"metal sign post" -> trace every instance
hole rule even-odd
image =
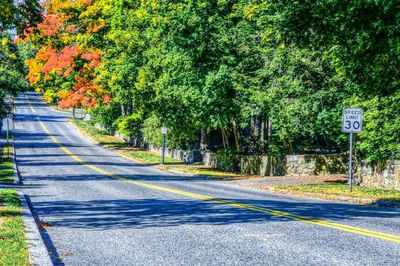
[[[349,191],[352,192],[353,177],[352,170],[352,163],[353,145],[353,133],[350,133],[350,142],[349,159],[349,164],[348,177]]]
[[[166,127],[162,127],[162,149],[161,164],[164,164],[165,160],[165,153],[166,139],[167,129]]]
[[[10,156],[10,152],[9,137],[9,115],[7,114],[6,122],[7,126],[6,139],[7,137],[7,160]]]
[[[15,99],[14,97],[10,98],[12,99],[12,119],[11,117],[12,123],[12,130],[16,129],[15,128],[15,119],[14,115],[16,112],[16,108]]]
[[[15,115],[14,115],[16,112],[15,102],[14,104],[13,112],[12,119],[12,130],[15,130]]]
[[[349,158],[349,162],[348,179],[350,193],[352,191],[353,177],[352,165],[353,153],[353,133],[360,133],[362,130],[362,122],[363,110],[360,108],[350,108],[343,110],[342,117],[342,131],[345,133],[350,133],[350,143]]]

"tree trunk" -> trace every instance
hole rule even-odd
[[[226,131],[221,125],[221,131],[223,143],[224,149],[229,148],[229,142],[226,132]]]
[[[289,153],[293,155],[294,154],[295,154],[293,146],[293,141],[291,140],[288,141],[289,147]]]
[[[266,122],[267,130],[266,128],[267,134],[267,145],[266,149],[268,150],[271,140],[272,132],[272,121],[270,117],[268,115],[267,117],[267,124]]]
[[[202,150],[206,150],[207,148],[206,134],[207,134],[205,129],[203,129],[205,128],[201,129],[200,142],[200,149]]]
[[[234,135],[236,148],[239,153],[240,150],[240,136],[239,129],[235,121],[233,119],[232,121],[233,127],[233,131]]]

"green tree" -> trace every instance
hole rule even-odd
[[[13,42],[9,34],[0,32],[0,100],[1,98],[0,107],[0,117],[3,118],[8,107],[5,106],[3,99],[6,95],[10,95],[14,96],[20,91],[27,87],[27,84],[24,77],[24,70],[23,63],[19,55],[17,46]]]
[[[334,73],[331,74],[332,79],[343,80],[349,100],[343,102],[345,106],[362,106],[365,111],[365,129],[361,135],[359,149],[362,156],[372,162],[399,157],[400,145],[400,137],[398,129],[400,116],[398,102],[400,73],[398,70],[400,66],[400,7],[396,1],[366,1],[362,0],[352,1],[308,1],[296,2],[280,0],[272,2],[271,7],[277,28],[282,29],[281,39],[284,43],[319,51],[334,69]]]

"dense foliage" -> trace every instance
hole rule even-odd
[[[32,45],[39,51],[29,62],[29,83],[45,93],[46,100],[58,102],[61,107],[86,108],[92,115],[93,122],[99,123],[112,132],[117,130],[126,135],[148,141],[155,145],[159,144],[161,126],[167,126],[169,146],[186,148],[201,147],[229,149],[229,153],[274,154],[305,152],[338,152],[346,149],[347,136],[341,133],[341,112],[344,107],[357,106],[365,108],[365,130],[357,139],[359,156],[373,162],[399,157],[400,143],[400,74],[400,8],[396,1],[380,0],[329,1],[247,0],[182,0],[178,1],[158,0],[47,0],[44,6],[44,21],[26,30],[21,40]]]
[[[2,9],[0,13],[0,120],[5,117],[6,112],[11,110],[9,104],[4,102],[3,99],[6,95],[14,96],[20,91],[26,88],[28,85],[25,79],[26,70],[23,63],[23,56],[18,48],[12,39],[13,33],[17,31],[22,34],[24,28],[28,25],[34,26],[40,20],[41,16],[38,3],[36,1],[30,0],[25,1],[17,6],[12,0],[0,0],[0,5]]]

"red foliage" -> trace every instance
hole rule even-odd
[[[83,6],[90,6],[88,5],[92,4],[92,0],[82,0],[81,3]]]
[[[63,21],[62,17],[56,14],[52,14],[44,16],[42,23],[40,23],[37,27],[40,31],[43,36],[56,36],[59,31],[59,30],[63,28]]]
[[[104,96],[103,94],[103,102],[106,103],[110,103],[112,100],[111,96],[109,94],[105,94]]]
[[[88,18],[89,22],[82,22],[77,11],[90,10],[93,0],[87,0],[61,1],[59,0],[47,0],[41,3],[46,12],[43,16],[43,21],[37,25],[37,29],[27,28],[25,33],[17,41],[30,41],[41,46],[35,58],[27,62],[29,69],[28,80],[32,85],[38,83],[43,87],[51,86],[53,79],[59,84],[63,82],[63,78],[67,78],[64,84],[69,85],[71,81],[71,74],[74,80],[72,87],[67,90],[59,91],[58,95],[61,100],[58,105],[63,108],[76,107],[85,107],[90,108],[101,102],[111,102],[111,96],[104,92],[99,86],[94,83],[94,75],[95,69],[101,64],[101,51],[90,47],[86,47],[81,43],[81,39],[76,37],[78,33],[86,29],[86,34],[93,34],[105,26],[105,23],[101,20]],[[38,82],[44,82],[42,85]],[[56,90],[59,88],[52,88]]]
[[[100,88],[90,80],[82,77],[75,77],[76,83],[73,87],[73,91],[63,91],[58,94],[61,100],[58,105],[62,108],[79,107],[84,107],[89,108],[93,107],[98,103],[98,99],[101,95]],[[111,101],[111,96],[105,93],[102,97],[103,102],[107,103]]]
[[[45,62],[41,71],[45,74],[45,78],[49,78],[49,74],[52,72],[55,72],[66,77],[70,74],[75,67],[75,63],[74,62],[75,58],[79,55],[80,50],[78,46],[72,45],[74,46],[68,46],[64,47],[60,53],[57,53],[54,48],[49,47],[42,53],[38,53],[35,59],[37,60],[41,60]]]
[[[97,51],[90,52],[88,51],[82,54],[81,57],[83,59],[87,61],[90,61],[89,67],[91,68],[95,68],[99,66],[101,61],[101,55],[100,51],[96,50]]]

